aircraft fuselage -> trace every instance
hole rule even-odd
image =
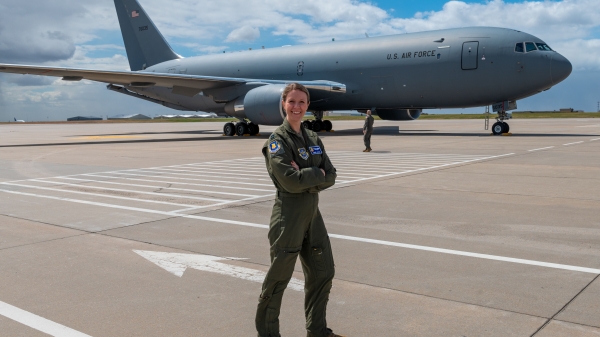
[[[521,99],[548,89],[563,80],[570,74],[572,67],[566,58],[554,51],[536,49],[529,52],[518,52],[514,49],[517,43],[526,42],[545,44],[542,40],[532,35],[514,30],[501,28],[473,27],[343,41],[226,53],[178,59],[161,63],[143,70],[149,72],[197,75],[294,81],[328,80],[346,84],[346,93],[327,100],[312,102],[311,110],[340,110],[378,108],[413,108],[417,109],[456,108],[483,106],[503,101]],[[212,99],[201,94],[191,98],[171,93],[168,88],[142,88],[133,90],[147,96],[183,106],[190,109],[223,113],[224,104],[215,103]]]

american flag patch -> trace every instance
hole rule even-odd
[[[140,17],[139,16],[139,12],[134,10],[133,12],[132,10],[132,18]]]

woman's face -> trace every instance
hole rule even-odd
[[[307,95],[302,91],[298,90],[294,90],[287,94],[286,101],[283,101],[283,107],[286,113],[289,122],[301,122],[307,110],[309,104]]]

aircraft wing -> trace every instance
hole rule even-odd
[[[137,72],[129,71],[110,71],[36,66],[5,64],[0,64],[0,72],[7,73],[24,74],[59,77],[66,81],[78,81],[84,79],[94,81],[133,87],[148,87],[155,86],[173,88],[173,93],[192,97],[202,91],[220,89],[245,84],[263,85],[270,84],[285,84],[293,81],[290,81],[238,78],[203,76],[182,74],[160,73],[141,71]],[[318,92],[322,94],[326,92],[337,93],[345,93],[346,89],[344,84],[328,81],[301,81],[309,90]]]

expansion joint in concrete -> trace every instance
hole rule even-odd
[[[535,336],[540,332],[551,322],[560,314],[581,294],[593,283],[600,277],[600,275],[597,275],[584,287],[572,298],[557,312],[551,317],[541,326],[529,337],[533,337]]]

